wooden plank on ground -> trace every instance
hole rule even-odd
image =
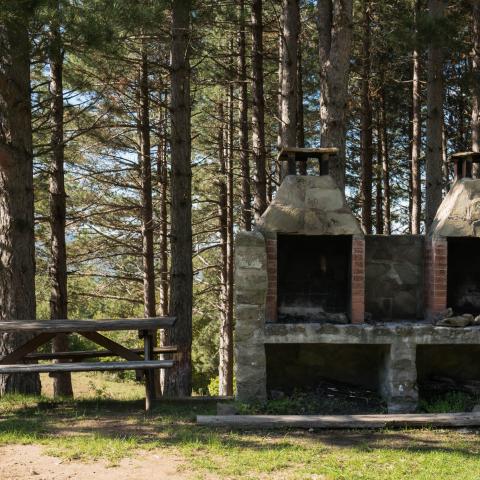
[[[29,353],[35,350],[49,341],[55,337],[57,333],[42,333],[29,340],[25,343],[12,352],[4,356],[0,360],[0,365],[5,364],[12,364],[22,359]]]
[[[42,332],[61,333],[88,331],[108,331],[131,330],[154,330],[172,327],[175,322],[175,317],[155,317],[153,318],[110,319],[98,320],[55,320],[33,321],[10,321],[0,322],[0,332],[34,332],[38,331]]]
[[[137,370],[146,370],[164,368],[171,368],[175,362],[171,360],[154,360],[150,361],[137,361],[115,362],[88,362],[68,363],[46,364],[36,364],[0,365],[0,374],[9,373],[39,373],[62,372],[106,371]]]
[[[87,350],[85,351],[73,351],[49,353],[33,353],[29,354],[24,358],[31,360],[44,360],[65,359],[78,360],[90,358],[99,358],[113,356],[117,356],[109,350]],[[163,347],[155,347],[152,352],[157,355],[160,354],[176,353],[179,349],[175,346],[167,346]],[[144,354],[144,348],[132,348],[131,351],[138,354]]]
[[[358,415],[197,415],[197,424],[205,426],[223,426],[231,428],[257,428],[261,429],[280,428],[350,429],[375,429],[388,427],[393,428],[430,427],[450,428],[465,427],[480,427],[480,413],[446,413],[444,414],[380,414]]]

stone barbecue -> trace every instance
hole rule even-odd
[[[429,235],[365,235],[333,178],[328,173],[328,166],[335,158],[335,149],[290,149],[282,151],[280,157],[287,165],[287,172],[273,200],[253,231],[237,233],[235,258],[236,322],[236,364],[237,398],[242,401],[263,401],[275,390],[289,391],[311,385],[322,378],[375,389],[384,397],[391,412],[407,412],[415,410],[418,400],[418,385],[436,374],[463,380],[480,380],[480,368],[475,361],[480,349],[480,290],[480,180],[471,178],[471,164],[480,157],[475,154],[459,154],[453,157],[456,169],[455,181],[439,209]],[[306,161],[311,158],[318,159],[320,175],[296,175],[295,161]]]

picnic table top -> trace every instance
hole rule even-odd
[[[43,320],[39,321],[27,320],[16,320],[0,322],[0,332],[39,332],[62,333],[89,331],[108,331],[131,330],[154,330],[172,327],[176,321],[175,317],[154,317],[150,318],[111,319],[93,320]]]

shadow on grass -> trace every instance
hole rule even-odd
[[[249,429],[242,431],[216,427],[202,427],[195,425],[196,414],[214,414],[216,407],[216,401],[194,402],[158,402],[147,416],[140,401],[94,400],[79,400],[53,401],[49,399],[28,399],[11,402],[11,409],[2,405],[0,419],[0,437],[4,442],[21,443],[27,440],[64,438],[90,435],[98,439],[134,440],[136,445],[141,448],[169,447],[204,448],[211,446],[223,450],[248,449],[258,451],[271,451],[304,448],[325,448],[354,449],[358,451],[370,452],[382,450],[389,451],[453,453],[477,458],[480,450],[480,436],[440,430],[403,430],[367,431],[363,430],[341,431],[319,431],[312,433],[300,429],[275,431]]]

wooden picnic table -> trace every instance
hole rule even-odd
[[[51,374],[63,372],[132,370],[143,371],[145,376],[146,396],[145,409],[149,410],[155,397],[154,369],[172,368],[174,360],[155,360],[155,355],[161,353],[176,353],[176,347],[168,347],[154,348],[154,335],[156,330],[170,328],[175,324],[175,317],[155,317],[153,318],[110,319],[100,320],[54,320],[36,321],[20,320],[0,322],[0,333],[7,332],[28,333],[30,339],[20,346],[0,359],[0,374],[35,373],[47,372]],[[76,333],[86,338],[104,349],[78,352],[32,353],[40,347],[50,341],[58,334],[71,334]],[[98,332],[137,330],[144,343],[144,350],[125,347]],[[99,357],[116,356],[126,360],[119,362],[81,362],[82,359]],[[57,359],[64,363],[37,364],[27,363],[33,361]]]

